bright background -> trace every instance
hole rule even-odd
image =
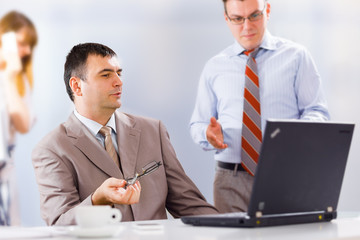
[[[130,113],[144,115],[162,120],[166,125],[179,159],[188,174],[195,182],[208,201],[212,203],[212,185],[214,174],[214,161],[211,152],[205,152],[192,142],[189,132],[188,125],[194,104],[199,76],[206,61],[233,42],[233,38],[224,21],[222,0],[100,0],[0,0],[0,16],[13,9],[23,12],[33,20],[39,33],[39,44],[35,52],[35,72],[34,109],[37,115],[37,123],[29,134],[18,137],[18,145],[15,153],[21,206],[22,221],[24,226],[45,225],[40,216],[38,191],[31,162],[31,152],[34,146],[43,136],[68,118],[73,106],[66,93],[62,77],[65,57],[69,50],[76,44],[86,42],[98,42],[109,46],[116,52],[123,62],[124,89],[122,110]],[[333,120],[360,123],[359,96],[360,85],[357,73],[360,68],[359,55],[360,25],[360,1],[350,0],[303,0],[299,1],[279,0],[268,0],[272,4],[269,28],[272,34],[290,39],[306,46],[312,54],[323,80],[324,88]],[[360,181],[359,167],[360,145],[359,126],[355,131],[339,204],[339,210],[359,210],[360,189],[358,185]]]

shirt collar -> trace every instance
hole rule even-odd
[[[83,116],[74,108],[74,114],[90,131],[95,137],[99,131],[103,126],[100,124],[94,121]],[[106,125],[107,126],[111,127],[116,134],[116,129],[115,116],[113,113],[111,117],[109,120]]]
[[[276,39],[272,36],[268,30],[266,30],[262,43],[260,44],[260,48],[268,50],[274,50],[277,48],[276,43]],[[246,49],[245,49],[235,40],[234,44],[232,46],[227,53],[230,57],[235,56],[237,56],[243,53]]]

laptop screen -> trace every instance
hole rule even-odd
[[[354,128],[354,124],[349,124],[330,122],[314,122],[294,120],[295,121],[277,120],[268,120],[265,132],[250,203],[248,210],[250,216],[260,215],[323,211],[335,211],[338,203],[345,168]]]

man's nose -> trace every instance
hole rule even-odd
[[[249,19],[247,17],[244,21],[243,25],[243,29],[247,29],[250,28],[251,23]]]
[[[116,76],[115,86],[116,84],[116,86],[120,86],[120,88],[123,84],[122,79],[121,81],[121,76]]]

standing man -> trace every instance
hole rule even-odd
[[[270,14],[270,4],[265,0],[223,0],[225,12],[225,19],[235,39],[233,44],[208,61],[201,75],[195,107],[190,123],[191,138],[205,150],[215,150],[215,158],[217,166],[214,184],[214,200],[215,206],[221,212],[246,211],[248,206],[259,153],[266,122],[268,118],[295,119],[301,119],[319,121],[329,120],[329,116],[319,74],[309,53],[304,47],[290,41],[272,36],[266,29]]]
[[[85,205],[110,205],[121,210],[123,221],[162,219],[167,218],[166,209],[175,217],[197,214],[209,214],[218,213],[213,206],[209,205],[191,180],[186,175],[177,158],[164,125],[160,121],[128,114],[116,111],[121,105],[122,86],[121,75],[122,70],[117,59],[114,51],[104,45],[93,43],[85,43],[73,47],[66,59],[64,78],[67,92],[75,107],[74,112],[67,121],[48,134],[35,148],[32,155],[33,163],[40,193],[40,201],[42,216],[48,225],[64,225],[75,224],[74,212],[77,207]],[[141,179],[133,185],[125,187],[126,179],[132,177],[137,173],[141,173],[143,167],[155,161],[161,163],[160,167],[154,172]]]

